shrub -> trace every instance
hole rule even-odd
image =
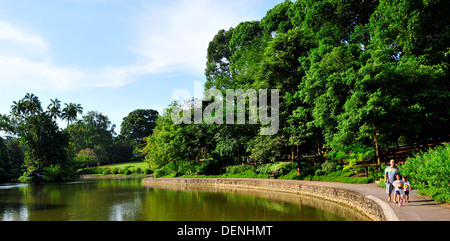
[[[226,167],[226,172],[231,174],[235,174],[244,172],[248,170],[252,169],[251,166],[243,165],[233,165],[235,166],[230,166]]]
[[[316,170],[315,173],[317,175],[324,175],[329,174],[338,170],[338,164],[334,161],[333,161],[328,160],[321,164],[321,168]]]
[[[204,162],[202,166],[198,168],[198,173],[202,175],[219,175],[220,173],[221,165],[219,161],[217,160],[209,160],[205,162]]]
[[[118,175],[120,171],[119,168],[113,168],[110,172],[110,173],[116,175],[117,173]]]
[[[180,161],[178,162],[177,163],[177,175],[189,175],[196,172],[198,170],[199,166],[195,165],[195,163],[191,163],[187,161]]]
[[[48,167],[45,168],[45,171],[47,171],[44,176],[47,181],[52,182],[59,182],[72,181],[74,180],[76,176],[72,169],[69,167],[62,167],[58,164],[59,165],[52,165]]]
[[[99,159],[98,158],[96,154],[92,149],[88,148],[81,150],[74,159],[77,166],[82,167],[86,167],[93,166],[97,164]]]
[[[298,166],[298,164],[294,162],[278,162],[274,163],[264,164],[257,167],[255,171],[258,173],[264,174],[268,174],[272,172],[273,171],[280,171],[278,172],[282,175],[285,175],[289,173],[293,170],[295,169],[296,170]]]
[[[90,175],[98,174],[102,174],[102,173],[104,169],[102,168],[97,167],[93,167],[91,168],[84,168],[79,170],[78,173],[81,174],[92,174]]]
[[[322,169],[323,172],[327,174],[333,172],[337,170],[337,163],[332,161],[326,160],[328,161],[326,161],[321,165]]]
[[[163,167],[154,171],[154,177],[156,178],[160,178],[166,176],[167,176],[173,172],[174,173],[169,166],[168,167],[167,165]]]
[[[415,155],[414,158],[409,158],[405,164],[400,167],[400,173],[408,177],[408,180],[414,189],[418,189],[420,194],[423,194],[429,196],[435,200],[442,203],[446,202],[450,204],[450,144],[445,144],[447,145],[437,147],[434,149],[430,149],[425,152],[420,152]]]
[[[353,144],[348,146],[342,149],[333,150],[326,154],[327,158],[333,161],[345,161],[344,170],[351,169],[359,163],[365,161],[373,159],[375,156],[375,151],[373,147],[366,146],[362,144],[358,143]]]
[[[133,172],[127,168],[125,170],[124,168],[123,174],[126,175],[131,175]]]
[[[292,169],[290,172],[278,178],[283,179],[296,179],[297,175],[297,171],[296,169]]]

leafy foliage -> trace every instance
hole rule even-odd
[[[143,143],[143,139],[151,135],[156,125],[156,120],[159,115],[157,111],[149,109],[145,110],[143,109],[139,109],[132,112],[126,117],[124,117],[121,126],[121,131],[120,135],[126,140],[134,144],[135,145],[139,145]]]
[[[169,163],[177,171],[177,164],[187,160],[190,166],[198,166],[200,158],[207,159],[211,158],[221,166],[230,166],[227,175],[266,173],[268,166],[260,165],[254,170],[240,165],[250,161],[264,163],[290,159],[298,163],[300,175],[296,176],[295,170],[288,172],[294,178],[326,179],[353,182],[368,182],[377,177],[374,171],[382,165],[382,150],[400,142],[415,144],[447,141],[450,133],[450,97],[448,64],[450,32],[450,17],[447,13],[450,7],[450,2],[434,0],[428,1],[378,1],[298,0],[294,2],[288,0],[275,6],[259,21],[240,22],[236,27],[219,31],[209,44],[205,74],[207,80],[205,89],[217,89],[223,92],[228,89],[280,89],[280,130],[275,136],[259,136],[257,130],[260,126],[243,123],[236,125],[208,125],[204,124],[175,126],[170,121],[170,110],[176,103],[169,106],[168,111],[158,121],[154,133],[146,139],[146,147],[142,148],[142,152],[150,163],[159,168]],[[319,156],[314,162],[305,162],[302,156],[311,153]],[[368,170],[371,175],[362,181],[359,175]],[[238,113],[236,107],[224,111]]]
[[[24,165],[27,170],[22,180],[31,180],[35,182],[40,182],[44,181],[43,176],[47,171],[44,169],[53,166],[58,166],[62,170],[70,170],[70,163],[67,153],[67,149],[69,145],[69,136],[67,132],[59,129],[55,119],[60,116],[62,112],[59,109],[58,101],[52,101],[53,105],[50,105],[47,110],[44,110],[38,97],[33,94],[27,94],[22,100],[15,102],[11,108],[11,114],[9,131],[17,134],[21,143],[26,146]]]
[[[450,144],[445,144],[447,145],[437,147],[424,152],[422,151],[416,154],[414,158],[409,158],[407,162],[400,167],[400,173],[408,178],[409,181],[414,189],[418,189],[420,193],[427,195],[440,202],[445,202],[450,203]]]
[[[92,149],[88,148],[81,150],[77,155],[77,157],[75,157],[75,161],[79,164],[79,167],[87,167],[98,164],[98,158],[96,154]]]

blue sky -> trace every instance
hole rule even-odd
[[[50,99],[58,98],[64,103],[72,102],[81,104],[85,111],[95,110],[106,114],[119,130],[123,116],[136,109],[153,109],[161,111],[171,102],[171,94],[177,89],[188,89],[193,93],[194,81],[205,81],[204,72],[208,44],[220,29],[228,29],[243,21],[259,20],[272,8],[284,0],[88,0],[0,0],[0,114],[9,113],[12,102],[23,98],[26,93],[33,93],[39,97],[44,106],[48,105]]]

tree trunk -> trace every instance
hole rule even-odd
[[[202,149],[203,159],[204,157],[204,163],[206,161],[206,157],[207,149],[208,148],[204,147]]]
[[[373,141],[375,145],[376,156],[377,160],[377,164],[380,169],[381,165],[381,161],[379,147],[378,140],[377,138],[379,134],[377,129],[374,123],[372,121],[372,125],[374,129],[375,133],[373,140]]]
[[[292,147],[291,161],[294,162],[295,153],[295,149],[293,148]]]
[[[238,164],[240,164],[240,155],[239,148],[237,148],[237,152]]]

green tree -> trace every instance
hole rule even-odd
[[[109,117],[97,111],[89,111],[79,120],[67,128],[67,130],[71,137],[71,155],[75,156],[82,150],[88,148],[92,149],[96,154],[100,164],[107,164],[128,162],[132,160],[133,156],[133,146],[122,138],[120,136],[116,138],[115,125],[113,125],[109,119]]]
[[[148,110],[139,109],[132,112],[126,117],[124,117],[121,126],[121,131],[120,135],[127,141],[137,146],[138,146],[144,143],[144,138],[151,135],[156,125],[156,121],[158,117],[159,113],[155,110],[147,109]]]
[[[82,115],[83,113],[83,109],[80,104],[70,103],[69,104],[65,104],[66,107],[62,109],[62,111],[60,115],[63,120],[67,120],[68,124],[67,126],[69,126],[71,123],[72,122],[76,121],[77,119],[78,114]],[[52,105],[53,106],[54,106],[53,102]]]
[[[284,2],[275,6],[259,21],[243,22],[228,30],[220,30],[209,44],[205,74],[207,79],[205,89],[217,88],[223,92],[228,89],[266,89],[275,88],[280,90],[280,130],[277,135],[269,137],[258,136],[256,131],[260,126],[247,123],[236,125],[172,125],[167,114],[157,122],[156,133],[147,138],[145,149],[148,159],[160,164],[175,160],[191,160],[209,156],[221,162],[242,161],[243,157],[251,155],[259,158],[272,159],[292,153],[292,157],[314,149],[321,154],[323,148],[333,149],[331,153],[345,153],[344,157],[352,161],[348,167],[365,159],[376,160],[380,166],[382,160],[381,149],[397,143],[400,138],[412,144],[449,140],[450,96],[448,81],[450,26],[450,17],[447,13],[450,8],[450,2],[436,0],[386,1],[298,0]],[[237,112],[237,105],[224,112]]]
[[[61,110],[61,101],[57,99],[53,99],[55,100],[50,100],[51,104],[47,107],[48,111],[49,112],[51,117],[55,119],[60,118],[62,113]]]
[[[272,37],[264,34],[264,30],[259,21],[252,21],[250,22],[242,22],[233,30],[233,34],[229,44],[230,48],[232,52],[230,68],[232,75],[232,82],[225,88],[230,89],[241,89],[246,90],[251,88],[256,89],[267,88],[267,85],[261,77],[261,71],[262,67],[261,63],[264,58],[264,50],[268,42]]]
[[[205,88],[208,89],[214,88],[221,89],[226,88],[232,84],[232,76],[230,68],[231,62],[232,51],[229,46],[233,32],[233,28],[230,28],[228,31],[224,30],[220,30],[209,44],[207,52],[207,60],[205,73],[206,79]]]
[[[98,164],[98,159],[97,155],[92,149],[88,148],[81,150],[77,155],[77,156],[75,159],[76,163],[77,161],[79,165],[81,167],[89,167],[90,165],[94,165]]]
[[[156,127],[153,131],[152,135],[146,138],[146,144],[140,150],[141,153],[145,155],[145,161],[148,162],[150,167],[154,168],[158,168],[163,166],[169,163],[173,163],[176,170],[177,168],[177,162],[180,161],[185,160],[185,153],[182,152],[183,148],[182,147],[183,141],[182,130],[181,126],[173,123],[170,116],[173,108],[176,104],[172,104],[170,107],[165,110],[164,114],[157,119],[157,123]]]
[[[58,165],[65,169],[70,169],[69,160],[67,156],[67,150],[69,142],[69,137],[66,132],[60,130],[50,110],[44,111],[41,106],[41,102],[39,101],[38,97],[33,94],[27,94],[24,98],[17,102],[13,102],[11,109],[11,117],[14,124],[12,131],[18,136],[21,143],[27,147],[25,154],[25,161],[24,165],[28,169],[23,179],[27,179],[26,176],[31,177],[33,181],[38,182],[42,181],[42,175],[46,173],[45,168],[49,167],[52,165]]]
[[[269,35],[276,36],[281,33],[285,33],[293,28],[291,20],[289,16],[289,12],[293,4],[290,0],[285,0],[284,2],[277,5],[273,8],[268,11],[261,21],[261,24],[263,27],[265,35]]]
[[[107,116],[97,111],[89,111],[82,117],[82,121],[83,129],[81,139],[84,144],[81,149],[90,148],[94,150],[98,157],[101,164],[110,164],[112,163],[110,150],[113,144],[113,138],[115,134],[114,130],[116,125],[113,125]]]
[[[0,137],[0,181],[4,181],[9,179],[10,177],[10,170],[11,168],[10,163],[10,159],[7,147],[4,142],[4,139]]]

